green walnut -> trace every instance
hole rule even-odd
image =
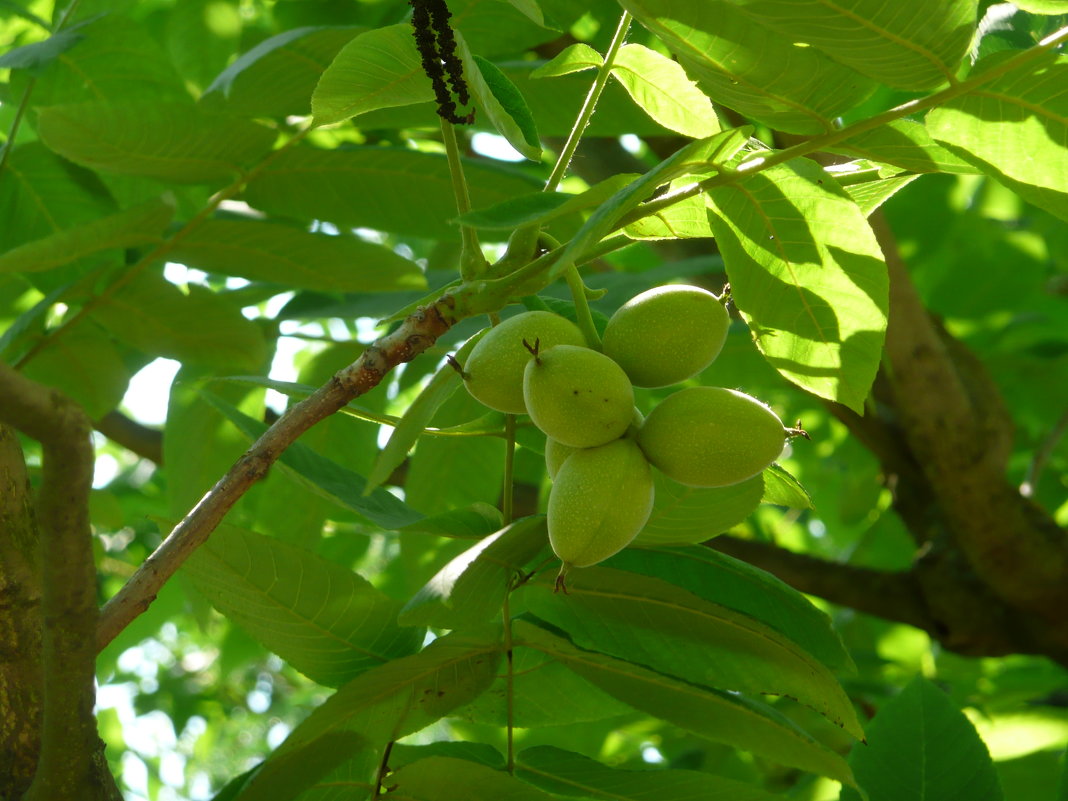
[[[660,402],[646,418],[638,433],[638,444],[650,462],[675,481],[694,487],[720,487],[739,483],[759,473],[778,458],[785,444],[786,430],[776,414],[759,400],[735,390],[706,387],[693,387],[680,390]]]
[[[535,425],[549,437],[565,445],[577,448],[590,448],[605,444],[622,436],[633,420],[634,398],[632,385],[623,370],[613,361],[601,353],[587,348],[564,344],[542,350],[537,343],[527,343],[538,353],[527,362],[524,374],[523,393],[527,411]]]
[[[621,366],[637,387],[663,387],[686,380],[707,368],[719,354],[724,344],[730,321],[724,305],[714,294],[698,287],[681,285],[667,285],[648,290],[634,297],[617,310],[609,320],[603,338],[603,352]]]
[[[517,414],[527,413],[523,398],[523,371],[532,354],[522,343],[538,341],[543,350],[559,344],[585,346],[585,339],[577,326],[565,318],[546,311],[530,311],[506,319],[485,334],[472,350],[464,366],[465,384],[470,394],[485,405],[498,411]]]
[[[585,567],[598,563],[619,551],[632,541],[648,520],[654,501],[653,477],[648,462],[633,440],[623,438],[598,447],[574,451],[559,469],[549,497],[547,515],[549,539],[555,553],[563,562],[561,577],[572,567]]]
[[[551,479],[555,478],[564,461],[578,449],[561,443],[548,436],[544,452],[547,471]],[[631,424],[623,436],[635,438],[644,418],[639,410],[635,407]]]

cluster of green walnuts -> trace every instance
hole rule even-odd
[[[491,330],[476,344],[463,368],[468,391],[485,405],[502,412],[527,415],[547,437],[545,458],[553,484],[548,501],[548,532],[553,549],[563,563],[557,587],[571,568],[595,565],[628,545],[648,521],[654,502],[653,467],[675,481],[694,487],[723,487],[749,479],[770,465],[781,454],[788,431],[768,406],[743,393],[725,388],[685,387],[666,397],[644,418],[635,406],[634,387],[666,387],[688,380],[709,366],[722,350],[730,320],[722,298],[695,286],[667,285],[642,292],[618,309],[606,325],[601,352],[589,347],[580,329],[570,320],[546,311],[531,311],[509,318]]]

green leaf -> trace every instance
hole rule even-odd
[[[83,102],[88,98],[101,102],[121,104],[133,101],[172,102],[190,103],[191,99],[183,80],[155,38],[145,26],[116,11],[110,2],[103,10],[108,12],[83,21],[84,27],[78,26],[77,33],[85,38],[40,69],[33,89],[32,100],[35,106],[41,107]]]
[[[926,0],[921,4],[898,5],[876,0],[858,0],[847,4],[829,3],[824,0],[758,0],[754,2],[731,0],[733,4],[740,6],[753,26],[769,27],[793,42],[805,43],[819,49],[836,61],[886,85],[905,90],[921,91],[932,89],[953,79],[959,65],[969,50],[976,27],[978,0]]]
[[[454,715],[462,719],[494,726],[512,725],[517,728],[559,727],[623,716],[634,717],[632,708],[601,690],[548,655],[532,648],[518,646],[513,648],[511,683],[506,676],[499,676],[491,687],[469,704],[455,711]]]
[[[524,783],[507,773],[471,761],[441,756],[433,756],[418,761],[401,768],[390,775],[390,785],[396,787],[395,792],[400,796],[418,801],[454,801],[461,798],[467,801],[551,801],[551,796],[532,786]]]
[[[393,472],[407,457],[408,453],[425,430],[440,407],[461,384],[460,374],[449,363],[439,368],[435,375],[408,407],[400,421],[396,425],[386,444],[378,454],[368,476],[364,491],[365,495],[383,484]],[[455,354],[463,363],[481,336],[481,332],[470,338]]]
[[[551,269],[550,276],[561,276],[586,250],[599,242],[612,231],[615,224],[622,216],[650,198],[659,187],[681,177],[697,173],[715,173],[747,143],[749,128],[735,128],[706,139],[698,140],[687,145],[635,180],[629,182],[599,206],[570,241]]]
[[[417,651],[423,642],[423,630],[397,626],[396,617],[400,606],[354,572],[307,551],[272,538],[227,525],[219,525],[209,540],[186,561],[183,571],[220,612],[241,625],[260,642],[310,678],[327,686],[337,687],[365,670]]]
[[[394,744],[390,752],[390,767],[399,768],[430,756],[443,756],[475,762],[493,768],[505,768],[505,760],[497,749],[490,745],[484,743],[457,741],[437,741],[422,745]]]
[[[495,128],[516,150],[528,159],[536,162],[540,161],[542,152],[535,120],[521,93],[504,72],[491,62],[474,54],[471,59],[475,69],[467,69],[472,94]],[[470,56],[465,43],[460,41],[460,52]]]
[[[532,71],[529,77],[535,79],[561,76],[589,69],[595,69],[603,66],[603,58],[600,53],[585,43],[577,42],[565,48],[554,57]]]
[[[444,537],[464,539],[480,539],[500,529],[503,524],[503,517],[497,508],[485,503],[474,503],[468,507],[453,509],[443,513],[429,516],[397,529],[398,533],[421,533]]]
[[[38,120],[38,130],[42,140],[49,148],[74,162],[91,168],[124,175],[134,175],[181,183],[222,183],[230,180],[270,151],[276,136],[274,131],[245,119],[202,111],[194,106],[146,102],[121,106],[91,102],[42,108]]]
[[[693,82],[678,63],[640,44],[630,43],[620,48],[612,66],[612,73],[626,89],[634,101],[655,120],[666,128],[696,139],[712,136],[722,130],[710,99]]]
[[[626,549],[608,560],[606,566],[666,580],[707,601],[734,610],[764,623],[792,640],[831,669],[853,672],[855,666],[826,614],[815,606],[802,594],[766,571],[707,547],[686,547],[661,550]]]
[[[811,496],[808,492],[793,475],[776,463],[763,471],[764,483],[764,494],[762,498],[762,502],[795,509],[815,509]]]
[[[837,151],[891,165],[917,173],[944,172],[969,174],[977,172],[976,168],[936,143],[925,125],[910,119],[900,119],[851,137],[830,149]]]
[[[276,782],[290,770],[286,760],[297,754],[335,753],[330,739],[346,734],[357,743],[349,742],[345,754],[358,756],[358,767],[363,769],[362,782],[369,785],[387,744],[434,722],[453,709],[478,696],[492,681],[499,663],[501,646],[498,637],[449,634],[439,638],[419,653],[397,659],[362,673],[341,688],[293,730],[287,739],[268,759],[238,798],[244,801],[254,797],[282,801],[295,797],[293,793],[273,790]]]
[[[95,175],[58,157],[37,141],[12,148],[4,170],[4,180],[0,181],[0,208],[4,208],[4,225],[0,226],[0,252],[8,251],[21,244],[45,238],[83,223],[89,223],[116,211],[114,202]]]
[[[417,264],[395,253],[393,249],[349,235],[329,235],[310,232],[277,223],[215,219],[206,221],[179,240],[170,253],[170,259],[204,271],[276,283],[289,287],[332,292],[368,292],[426,288],[426,280]]]
[[[243,21],[249,17],[241,13],[240,0],[185,0],[172,6],[166,19],[165,36],[166,51],[181,74],[199,89],[208,85],[219,70],[225,67],[241,44]]]
[[[927,124],[933,137],[953,152],[985,173],[996,177],[1027,200],[1049,211],[1064,220],[1068,220],[1068,192],[1063,181],[1068,169],[1068,95],[1063,91],[1068,79],[1068,57],[1049,53],[1041,59],[1013,69],[979,88],[928,113]],[[1008,51],[991,55],[977,63],[973,74],[1001,67],[1015,52]]]
[[[352,26],[331,26],[327,27],[303,27],[285,31],[261,42],[238,58],[218,75],[205,92],[202,100],[208,107],[223,106],[233,113],[251,116],[276,118],[291,115],[306,115],[310,113],[309,99],[325,71],[343,47],[365,29]]]
[[[0,256],[0,272],[39,272],[61,266],[93,253],[112,248],[126,248],[162,241],[162,232],[174,215],[174,206],[161,199],[156,199],[127,210],[58,231],[51,235],[22,245]]]
[[[640,547],[701,542],[712,538],[746,519],[759,506],[764,490],[764,484],[761,474],[732,486],[717,488],[695,488],[675,482],[658,471],[654,471],[655,495],[653,510],[647,523],[631,544]]]
[[[872,213],[901,189],[920,177],[919,175],[901,175],[879,180],[860,183],[845,186],[846,191],[865,217],[870,217]]]
[[[150,273],[141,273],[90,312],[91,316],[115,336],[151,356],[162,356],[193,364],[251,370],[258,370],[268,355],[261,327],[241,315],[240,310],[204,286],[190,285],[186,294],[160,276]]]
[[[811,47],[799,47],[793,34],[781,34],[766,24],[755,24],[749,8],[729,2],[696,2],[692,0],[622,0],[620,4],[662,41],[676,55],[688,75],[717,102],[779,130],[800,134],[821,134],[833,128],[833,120],[868,96],[877,84]]]
[[[606,692],[633,707],[712,741],[747,750],[775,761],[827,776],[852,785],[852,775],[846,761],[768,706],[736,695],[681,681],[632,663],[577,647],[568,641],[526,621],[518,620],[513,623],[513,642],[543,651]]]
[[[919,675],[881,708],[869,727],[867,746],[855,747],[849,760],[859,784],[866,792],[868,801],[919,801],[929,799],[944,801],[962,801],[979,798],[1000,801],[1002,795],[995,770],[986,747],[967,718],[955,707],[944,692]],[[842,801],[859,801],[860,794],[847,789],[842,793]]]
[[[453,559],[411,598],[400,613],[400,621],[406,625],[428,625],[436,628],[465,629],[486,622],[498,613],[516,575],[545,548],[548,542],[544,516],[537,516],[522,519],[485,538]]]
[[[829,670],[790,638],[750,616],[708,601],[662,579],[597,566],[569,574],[568,595],[553,592],[553,576],[544,576],[525,588],[522,596],[533,614],[567,631],[576,645],[624,658],[687,681],[739,692],[788,695],[809,706],[858,738],[863,736],[851,702]]]
[[[752,330],[758,347],[767,359],[786,378],[821,397],[837,401],[860,413],[879,365],[888,311],[888,280],[881,250],[862,212],[828,173],[807,160],[795,160],[743,179],[732,186],[715,187],[707,193],[712,211],[710,221],[730,279],[733,299]]]
[[[92,420],[98,420],[119,405],[127,389],[130,373],[110,338],[96,326],[90,323],[81,325],[63,337],[55,337],[22,369],[25,376],[63,392],[81,405]]]
[[[329,151],[301,146],[281,154],[249,184],[245,195],[249,203],[270,213],[306,220],[328,220],[339,226],[362,227],[439,239],[450,239],[456,236],[455,227],[446,222],[456,216],[455,202],[447,160],[441,155],[381,147],[368,147]],[[464,161],[464,167],[473,207],[489,206],[536,188],[537,182],[512,170],[482,163]]]
[[[694,238],[712,238],[705,201],[701,195],[693,195],[632,223],[623,229],[622,233],[633,239],[651,240]]]
[[[1031,13],[1051,15],[1062,14],[1068,13],[1068,0],[1019,0],[1013,3],[1017,8]]]
[[[366,497],[362,492],[365,481],[363,477],[325,457],[300,442],[295,442],[279,456],[280,463],[326,498],[354,511],[387,530],[397,529],[420,522],[424,518],[389,492],[379,488]],[[212,393],[202,392],[204,399],[217,409],[252,441],[260,437],[267,428],[264,424],[245,415]]]
[[[360,33],[341,49],[320,78],[312,95],[311,106],[315,125],[323,125],[342,121],[369,111],[429,101],[435,99],[430,79],[424,73],[410,23],[401,23]]]
[[[720,801],[775,801],[783,796],[771,794],[753,785],[705,772],[671,769],[628,770],[609,767],[586,756],[551,746],[538,746],[523,750],[516,757],[517,776],[553,794],[611,801]]]
[[[0,69],[24,69],[35,71],[56,59],[60,55],[84,39],[84,34],[79,33],[77,29],[85,25],[86,21],[77,24],[56,32],[44,40],[16,47],[0,55]]]
[[[507,0],[512,6],[538,25],[545,26],[545,20],[542,10],[536,0]]]

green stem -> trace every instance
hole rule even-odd
[[[510,591],[505,594],[502,607],[503,632],[506,660],[506,728],[507,746],[506,750],[507,770],[509,774],[514,774],[515,768],[514,727],[514,660],[510,608]]]
[[[516,414],[505,414],[505,436],[506,446],[502,501],[502,513],[504,526],[512,523],[514,512],[514,459],[516,440]]]
[[[631,15],[624,10],[603,62],[592,85],[578,116],[544,188],[545,193],[555,191],[566,172],[608,80],[616,56],[627,34],[631,21]]]
[[[448,160],[456,208],[460,216],[472,210],[454,126],[446,120],[441,119],[441,130]],[[460,262],[461,277],[466,281],[471,280],[485,273],[488,263],[482,253],[477,233],[473,227],[461,224],[462,248]]]
[[[595,327],[586,296],[586,290],[576,265],[572,264],[565,272],[564,276],[572,296],[576,311],[577,323],[585,338],[589,347],[595,350],[601,351],[601,340]]]
[[[793,159],[811,154],[860,134],[921,111],[930,109],[967,94],[1005,74],[1049,52],[1068,40],[1068,26],[1049,36],[1037,45],[997,65],[926,97],[913,100],[882,113],[837,130],[815,136],[791,147],[751,158],[732,170],[725,170],[706,180],[682,190],[648,202],[620,217],[612,230],[618,230],[640,219],[655,214],[676,203],[720,186],[736,183],[749,175],[758,173]]]

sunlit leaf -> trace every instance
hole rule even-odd
[[[1068,173],[1068,116],[1068,56],[1048,53],[1041,59],[1007,71],[999,77],[929,113],[927,123],[933,137],[956,154],[982,171],[999,179],[1026,199],[1068,221],[1068,196],[1063,177]],[[975,73],[1001,69],[1015,53],[1008,51],[991,55],[976,64]]]
[[[821,397],[838,401],[860,413],[880,362],[888,309],[888,281],[882,252],[862,212],[829,175],[810,161],[796,160],[708,192],[712,213],[710,221],[727,269],[734,301],[753,331],[758,348],[783,376]]]
[[[551,59],[540,66],[530,73],[530,78],[542,78],[557,77],[588,69],[597,69],[603,64],[603,58],[600,53],[585,43],[577,42],[567,47]]]
[[[696,139],[712,136],[722,130],[710,99],[693,82],[678,63],[640,44],[630,43],[620,48],[612,65],[612,73],[622,84],[637,104],[659,123],[669,129]]]

